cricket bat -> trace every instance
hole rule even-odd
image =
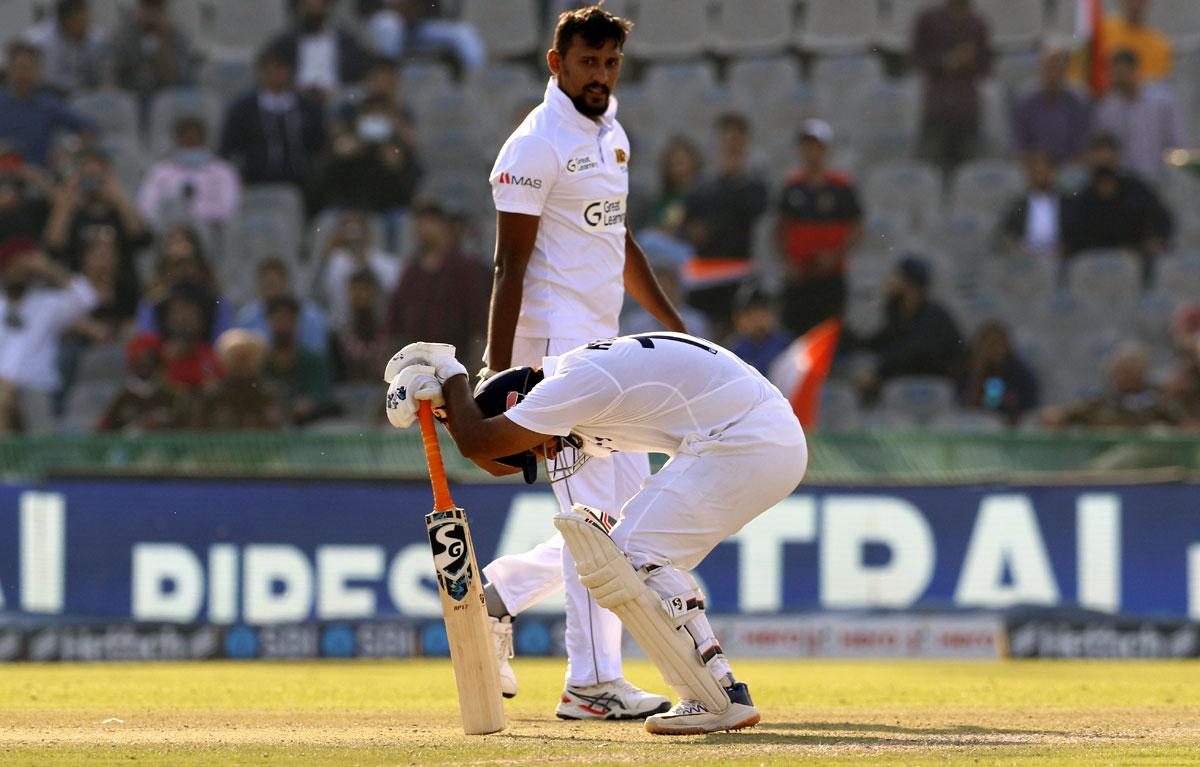
[[[489,734],[503,730],[505,723],[497,660],[480,577],[465,511],[455,506],[450,493],[438,441],[431,403],[424,401],[419,404],[418,416],[434,497],[433,511],[425,517],[458,694],[463,728],[467,735]]]

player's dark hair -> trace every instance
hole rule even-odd
[[[563,12],[559,17],[554,34],[554,49],[564,56],[577,35],[582,39],[584,44],[591,48],[599,48],[609,41],[614,41],[618,49],[622,49],[633,26],[631,21],[615,15],[603,9],[600,4],[589,6]]]
[[[295,58],[290,49],[283,43],[275,42],[268,45],[261,50],[256,57],[256,68],[260,70],[268,65],[275,64],[280,64],[287,67],[294,72],[295,68]]]

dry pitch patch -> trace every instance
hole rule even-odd
[[[752,730],[703,737],[661,738],[646,735],[638,723],[559,722],[551,713],[561,685],[562,662],[550,660],[518,660],[521,694],[507,705],[510,726],[500,735],[468,738],[460,733],[450,665],[438,661],[56,665],[0,666],[0,764],[623,764],[832,764],[854,762],[914,764],[1200,764],[1200,663],[1006,662],[970,663],[762,661],[738,663],[739,674],[749,681],[765,722]],[[638,684],[661,690],[652,667],[630,662],[626,672]]]

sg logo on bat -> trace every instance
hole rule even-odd
[[[427,516],[427,528],[439,585],[444,592],[456,601],[462,601],[467,595],[473,578],[473,574],[468,554],[465,521],[462,510],[457,509],[450,511],[435,512]]]

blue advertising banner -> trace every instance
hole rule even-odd
[[[441,615],[423,520],[430,503],[428,485],[395,483],[79,480],[35,486],[0,485],[0,614],[173,624],[270,624],[436,617]],[[1200,488],[1192,484],[1103,487],[804,487],[715,549],[697,571],[716,613],[762,613],[815,609],[914,608],[1005,608],[1018,605],[1077,606],[1101,612],[1200,618]],[[455,487],[455,499],[467,510],[480,564],[502,554],[524,551],[553,535],[554,498],[545,487],[485,484]],[[538,607],[543,614],[561,611],[560,597]]]

